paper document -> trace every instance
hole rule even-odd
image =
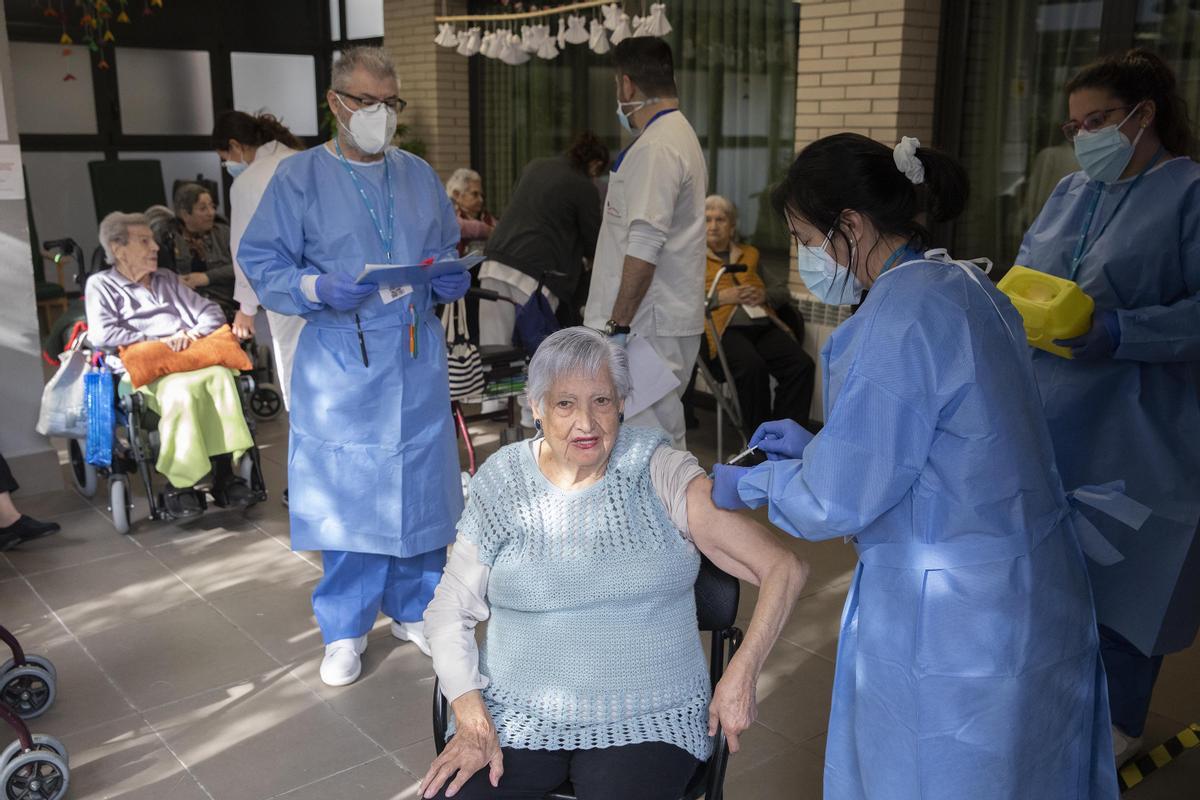
[[[356,283],[370,282],[385,286],[403,286],[429,283],[433,278],[452,273],[466,271],[485,259],[481,254],[472,254],[459,259],[450,259],[437,261],[430,259],[425,262],[410,265],[390,264],[366,264],[364,270],[356,277]]]
[[[15,144],[0,145],[0,200],[20,200],[25,198],[24,184],[20,148]]]
[[[646,340],[635,335],[628,339],[627,350],[631,380],[631,391],[624,404],[624,413],[627,419],[648,408],[679,387],[679,381],[669,365],[658,354]]]
[[[742,304],[741,307],[746,314],[751,319],[758,319],[767,317],[767,313],[764,307],[760,305],[754,305]]]

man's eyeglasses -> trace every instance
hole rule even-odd
[[[370,97],[363,97],[339,90],[334,90],[336,94],[353,101],[362,109],[369,110],[378,105],[382,104],[394,112],[399,113],[403,111],[407,105],[407,101],[397,97],[393,97],[380,100]]]
[[[1092,112],[1086,115],[1082,123],[1071,121],[1062,125],[1061,130],[1068,141],[1072,143],[1080,131],[1091,132],[1103,128],[1113,112],[1124,111],[1134,108],[1136,104],[1130,104]]]

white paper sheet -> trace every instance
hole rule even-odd
[[[25,194],[20,150],[19,145],[13,144],[0,145],[0,200],[21,200],[25,198]]]
[[[635,335],[629,338],[627,346],[632,387],[629,397],[625,400],[624,411],[626,418],[632,417],[648,408],[671,392],[678,388],[679,382],[671,368],[657,353],[646,340]]]

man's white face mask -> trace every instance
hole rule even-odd
[[[397,127],[397,114],[382,103],[352,111],[342,100],[340,95],[336,95],[339,102],[351,115],[348,127],[343,126],[357,149],[368,154],[379,154],[393,138]]]

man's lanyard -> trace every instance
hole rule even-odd
[[[669,108],[658,112],[643,126],[639,132],[638,137],[623,150],[619,154],[613,164],[611,172],[617,172],[626,155],[629,151],[637,142],[645,131],[656,121],[661,117],[679,110],[678,108]]]
[[[1072,257],[1069,275],[1070,280],[1075,281],[1082,260],[1090,249],[1087,245],[1087,238],[1105,186],[1103,183],[1099,183],[1091,199],[1087,208],[1081,233]],[[1158,161],[1163,151],[1162,146],[1143,170],[1139,173],[1119,199],[1111,214],[1097,232],[1092,241],[1092,247],[1099,240],[1109,225],[1116,216],[1124,203],[1139,182]]]
[[[386,210],[387,218],[386,234],[377,214],[368,197],[355,171],[343,154],[338,141],[335,136],[335,148],[339,159],[348,172],[369,214],[385,252],[385,259],[387,263],[391,263],[395,215],[394,190],[390,180],[390,168],[386,154],[384,158],[384,181],[386,186],[387,198]]]

